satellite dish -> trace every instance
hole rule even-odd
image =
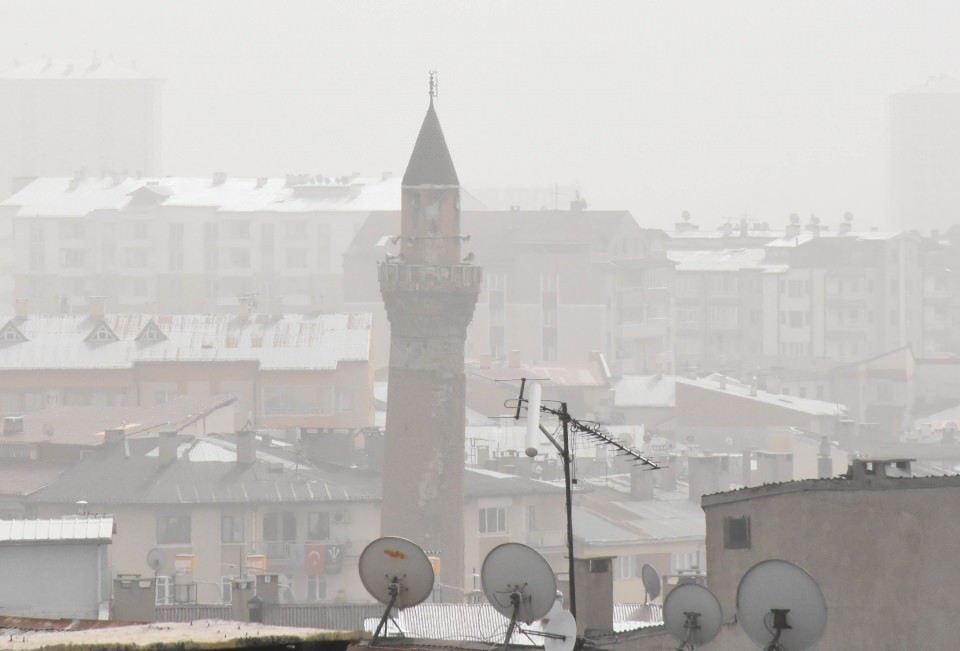
[[[669,633],[682,643],[680,649],[692,649],[706,644],[713,640],[719,632],[722,621],[721,607],[717,599],[707,588],[695,583],[687,583],[676,586],[667,596],[662,609],[664,625]]]
[[[826,602],[818,585],[810,575],[798,566],[783,560],[767,560],[754,565],[741,579],[737,594],[737,619],[743,629],[753,642],[763,649],[773,648],[783,651],[802,651],[815,645],[823,635],[827,620]]]
[[[504,645],[508,645],[518,620],[528,624],[545,616],[550,610],[555,600],[557,588],[553,570],[544,558],[532,548],[519,543],[503,543],[489,552],[483,562],[481,572],[481,581],[484,594],[495,610],[510,619]]]
[[[153,548],[148,553],[146,557],[146,561],[148,565],[154,572],[156,574],[164,564],[165,558],[165,553],[160,548]]]
[[[645,589],[646,595],[648,599],[655,599],[661,594],[661,583],[659,575],[655,569],[649,564],[643,564],[641,572],[642,579]]]
[[[394,606],[402,609],[422,603],[430,594],[434,586],[434,572],[432,564],[423,550],[410,540],[398,537],[381,537],[369,543],[361,554],[359,561],[359,572],[361,580],[368,593],[380,602],[387,606],[374,635],[374,640],[378,639],[381,631],[385,626]]]
[[[569,611],[560,610],[551,614],[543,627],[544,641],[544,651],[572,651],[576,643],[577,629],[577,624],[573,615]]]

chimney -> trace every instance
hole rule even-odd
[[[15,301],[15,317],[19,319],[26,319],[29,315],[29,302],[27,298],[17,298]]]
[[[212,176],[212,185],[217,186],[221,185],[225,183],[227,179],[227,174],[223,172],[215,172]]]
[[[689,500],[698,504],[703,495],[717,492],[728,489],[728,485],[724,485],[721,476],[721,457],[709,455],[703,456],[689,456],[688,461],[688,472]]]
[[[680,457],[671,455],[662,460],[661,468],[655,472],[656,478],[659,482],[658,487],[660,491],[671,492],[677,490],[677,469],[680,463]]]
[[[105,316],[105,296],[90,296],[87,298],[88,304],[88,311],[90,316],[101,318]]]
[[[177,452],[179,444],[179,436],[177,431],[165,431],[160,433],[159,438],[159,448],[158,452],[160,465],[167,465],[173,462],[177,459]]]
[[[513,349],[509,351],[507,361],[507,368],[520,368],[520,361],[521,351],[519,350]]]
[[[122,428],[118,428],[114,429],[106,429],[104,433],[104,444],[111,444],[119,442],[124,439],[124,434],[125,430]]]
[[[801,227],[799,215],[792,213],[789,218],[789,222],[786,227],[785,232],[786,238],[795,237],[800,233]]]
[[[748,236],[749,232],[749,228],[747,220],[745,218],[741,218],[739,225],[739,235],[744,238]]]
[[[758,388],[758,380],[757,376],[753,376],[750,384],[749,395],[752,397],[756,397]]]
[[[764,451],[757,451],[757,482],[761,484],[786,482],[793,480],[793,454],[787,453]]]
[[[238,431],[236,434],[236,447],[237,463],[247,465],[251,464],[256,460],[255,441],[255,434],[251,431]]]
[[[589,595],[589,598],[577,598],[577,622],[578,636],[591,633],[606,634],[613,632],[613,576],[612,569],[614,556],[574,559],[574,571],[578,595]]]
[[[655,475],[663,470],[650,470],[645,466],[636,464],[631,466],[630,471],[630,493],[632,498],[639,500],[652,500],[654,497],[654,487]]]

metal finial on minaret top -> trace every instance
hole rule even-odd
[[[430,102],[433,103],[433,100],[437,97],[438,91],[437,70],[435,69],[430,71],[429,76],[429,90]]]

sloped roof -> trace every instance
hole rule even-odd
[[[72,503],[81,498],[92,504],[178,504],[335,502],[379,499],[379,476],[338,468],[317,469],[300,463],[291,468],[280,457],[258,447],[256,451],[257,462],[249,464],[237,464],[235,444],[209,435],[203,439],[182,442],[175,461],[161,466],[156,455],[158,439],[128,439],[126,443],[101,446],[65,472],[57,481],[28,497],[30,501],[41,503]],[[216,446],[222,454],[210,454],[206,446]],[[195,459],[191,452],[196,448],[200,451]]]
[[[765,264],[765,251],[761,248],[741,248],[737,249],[709,250],[671,250],[667,252],[667,258],[676,263],[676,272],[693,271],[739,271],[743,269],[758,269],[762,270],[773,265]]]
[[[675,407],[675,376],[657,374],[658,375],[632,375],[622,376],[614,386],[614,403],[616,407]]]
[[[769,392],[762,390],[756,390],[755,395],[751,395],[751,386],[740,382],[732,378],[723,378],[719,373],[702,378],[695,379],[681,378],[676,379],[677,384],[686,385],[729,395],[735,397],[754,401],[815,416],[844,416],[847,412],[846,407],[838,403]]]
[[[7,370],[46,369],[121,369],[145,362],[207,362],[258,361],[262,369],[317,370],[333,370],[340,362],[369,360],[372,317],[369,313],[307,315],[290,314],[281,316],[255,315],[248,318],[231,315],[155,315],[135,314],[109,314],[102,318],[78,315],[42,315],[14,320],[28,341],[0,343],[0,368]],[[138,341],[137,337],[151,318],[167,339],[160,341]],[[106,324],[119,340],[105,342],[84,341],[100,324]]]
[[[85,516],[66,516],[61,518],[21,520],[0,520],[0,543],[9,542],[54,542],[77,541],[110,541],[112,537],[113,517]]]
[[[402,185],[460,185],[433,103],[431,99],[406,170],[402,181]]]

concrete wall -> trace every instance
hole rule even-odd
[[[960,538],[960,481],[953,477],[863,481],[827,480],[739,491],[735,500],[732,493],[704,498],[707,526],[708,586],[721,602],[725,621],[734,614],[737,587],[742,576],[758,561],[774,558],[785,559],[805,569],[819,583],[827,602],[829,623],[819,649],[955,648],[955,593],[960,577],[954,542]],[[723,530],[724,516],[750,516],[750,549],[724,549]],[[730,651],[754,648],[738,626],[729,623],[710,647],[712,651]]]
[[[109,599],[110,589],[110,574],[107,564],[106,545],[97,543],[46,543],[4,544],[0,548],[0,609],[4,615],[35,617],[97,619],[101,603]]]

